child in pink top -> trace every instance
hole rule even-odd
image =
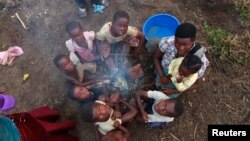
[[[99,61],[105,61],[105,62],[109,68],[113,68],[114,66],[113,62],[109,56],[110,52],[110,48],[108,42],[102,41],[95,39],[95,33],[92,31],[83,31],[83,30],[79,22],[74,21],[67,24],[66,29],[71,39],[67,40],[66,42],[66,46],[70,52],[70,60],[74,63],[72,64],[77,65],[80,63],[88,63],[96,66],[96,62]]]

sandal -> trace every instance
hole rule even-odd
[[[101,5],[95,5],[94,3],[93,7],[94,5],[94,9],[93,12],[95,13],[100,12],[98,13],[103,13],[103,9],[104,11],[105,7]]]
[[[13,96],[2,94],[0,94],[0,111],[5,111],[5,112],[14,108],[15,106],[16,101],[15,100]]]
[[[108,0],[102,0],[101,2],[103,6],[108,7],[109,7],[109,3],[110,4]]]
[[[78,13],[80,18],[84,18],[87,17],[87,11],[84,7],[84,9],[79,8],[79,13]]]

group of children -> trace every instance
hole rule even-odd
[[[154,53],[154,63],[157,75],[156,80],[156,89],[148,91],[141,90],[135,91],[135,104],[133,105],[122,99],[118,88],[112,85],[112,77],[116,77],[118,71],[126,70],[125,77],[133,75],[137,77],[142,77],[141,73],[134,73],[134,68],[126,69],[128,66],[122,64],[124,60],[123,56],[129,53],[136,58],[139,56],[141,50],[144,45],[144,34],[136,28],[129,26],[129,16],[127,12],[120,10],[114,14],[112,22],[106,23],[96,34],[92,31],[84,31],[79,22],[71,22],[67,24],[66,29],[71,38],[66,42],[66,46],[69,51],[69,55],[61,54],[57,55],[54,59],[54,63],[58,68],[64,72],[65,78],[70,82],[68,94],[71,99],[79,101],[82,106],[81,110],[83,119],[87,122],[95,122],[97,139],[100,141],[124,141],[129,140],[129,133],[127,129],[128,125],[135,119],[146,122],[149,127],[160,127],[164,128],[169,126],[172,121],[183,113],[184,107],[178,96],[182,93],[187,91],[196,89],[199,82],[208,64],[205,54],[204,48],[195,43],[196,27],[189,23],[184,23],[179,26],[176,31],[175,36],[161,39]]]

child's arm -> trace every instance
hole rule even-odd
[[[110,71],[113,71],[116,67],[115,63],[112,57],[110,56],[109,56],[105,58],[104,57],[105,63]]]
[[[198,88],[202,83],[204,81],[204,77],[200,77],[202,78],[197,79],[195,83],[188,89],[184,92],[190,91],[193,91],[197,89],[198,89]]]
[[[126,106],[129,110],[130,111],[126,112],[124,115],[122,115],[121,121],[122,119],[122,123],[127,122],[135,117],[137,113],[137,110],[134,108],[136,107],[134,107],[125,101],[124,100],[120,100],[120,102]]]
[[[101,95],[98,97],[99,102],[100,101],[102,101],[106,103],[106,105],[109,101],[109,95],[105,93]],[[109,106],[109,105],[108,104],[108,106]]]
[[[182,92],[184,92],[193,91],[197,89],[202,82],[203,80],[203,78],[199,78],[201,79],[196,80],[196,82],[189,88]],[[170,89],[161,91],[165,94],[168,95],[170,95],[176,93],[177,93],[181,92],[179,91],[175,88],[176,89]]]
[[[161,82],[163,84],[167,84],[169,80],[168,77],[164,76],[164,74],[163,70],[161,66],[161,61],[164,54],[165,53],[161,52],[159,48],[157,48],[154,54],[153,60],[154,58],[154,64],[156,69],[160,76]]]
[[[145,38],[143,33],[142,32],[138,30],[138,32],[136,38],[137,36],[140,40],[139,47],[142,47],[143,46],[145,42]]]
[[[66,76],[68,75],[64,76],[66,77],[66,79],[73,83],[73,84],[81,86],[86,86],[91,84],[95,82],[95,80],[93,80],[87,81],[83,83],[70,76]]]
[[[177,83],[181,83],[183,80],[184,76],[179,76],[181,77],[177,77],[176,80]]]
[[[118,104],[120,100],[120,95],[119,91],[117,91],[113,93],[110,95],[109,105],[110,103],[111,107],[116,108],[114,109],[119,111],[119,105]]]
[[[149,118],[148,115],[144,110],[142,106],[141,101],[142,99],[140,98],[145,97],[147,98],[148,96],[146,91],[138,90],[140,91],[137,91],[135,96],[136,98],[136,102],[140,112],[144,121],[147,122]]]
[[[103,25],[101,29],[97,32],[95,37],[99,40],[104,41],[106,40],[106,31],[110,29],[110,28],[107,29],[107,25],[109,27],[110,25],[110,23],[107,23]]]
[[[108,94],[104,94],[100,96],[99,95],[99,100],[105,102],[107,106],[111,107],[118,111],[119,111],[119,105],[118,104],[120,97],[119,93],[117,94],[110,94],[112,95]]]
[[[71,82],[76,85],[78,85],[82,86],[82,83],[77,80],[74,78],[70,76],[66,75],[65,78]]]
[[[186,91],[188,89],[194,85],[197,80],[198,76],[198,73],[194,74],[193,74],[187,77],[183,77],[181,82],[178,83],[178,80],[175,80],[178,78],[172,77],[171,79],[173,83],[174,84],[176,89],[180,92]]]
[[[145,39],[144,35],[141,31],[137,30],[137,35],[135,36],[139,38],[139,46],[136,48],[135,53],[139,54],[142,47],[145,43]]]
[[[120,94],[118,90],[116,91],[112,93],[111,92],[110,98],[110,102],[116,104],[114,103],[119,103],[120,98]]]
[[[130,133],[128,131],[126,127],[125,129],[125,127],[121,125],[122,126],[120,126],[117,128],[123,132],[123,133],[128,134]]]
[[[104,94],[102,94],[102,95],[98,97],[98,100],[105,102],[107,106],[114,108],[116,111],[120,111],[119,108],[120,110],[118,103],[120,98],[120,94],[119,93],[111,94],[106,90],[108,89],[104,87]]]
[[[130,137],[129,131],[127,130],[128,129],[123,126],[119,126],[119,128],[118,129],[122,131],[124,133],[123,140],[124,141],[128,141]]]
[[[96,136],[96,140],[98,141],[102,141],[101,140],[102,135],[101,134],[98,130],[98,125],[95,125]]]

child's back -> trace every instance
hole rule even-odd
[[[72,61],[71,61],[67,55],[63,54],[59,54],[53,59],[54,63],[57,67],[58,68],[63,72],[66,79],[72,83],[76,85],[85,86],[90,83],[94,82],[94,80],[87,82],[84,81],[87,80],[86,74],[84,78],[84,70],[96,70],[96,67],[89,64],[79,64],[76,66],[75,67]],[[91,76],[88,77],[91,78]]]

